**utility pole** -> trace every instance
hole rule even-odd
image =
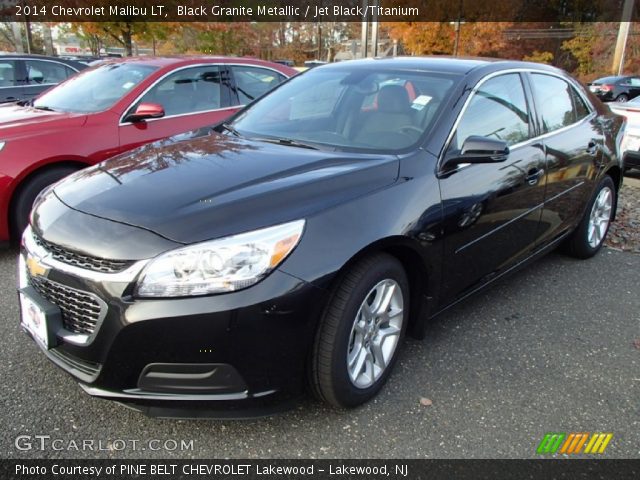
[[[457,18],[455,22],[451,22],[454,26],[455,34],[453,54],[454,57],[457,57],[459,48],[460,32],[461,24],[465,22],[462,21],[462,16],[463,0],[459,0],[458,10],[458,14]]]
[[[457,57],[458,53],[459,43],[460,31],[460,27],[461,23],[459,18],[457,21],[453,22],[454,24],[455,35],[453,53],[453,57]]]
[[[378,19],[377,8],[379,4],[379,0],[372,0],[371,3],[373,7],[373,11],[371,20],[372,20],[371,42],[372,52],[372,57],[378,57]]]
[[[633,9],[634,4],[634,0],[625,0],[615,49],[614,58],[611,71],[614,75],[622,75],[624,68],[624,60],[627,40],[630,28]]]
[[[368,38],[368,30],[369,26],[368,17],[367,0],[363,0],[363,9],[364,11],[362,21],[361,44],[361,58],[366,58],[368,55],[368,44],[367,46]]]

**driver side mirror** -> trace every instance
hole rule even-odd
[[[446,160],[444,166],[450,168],[460,164],[470,163],[468,164],[494,163],[503,162],[508,158],[509,150],[507,143],[505,141],[481,136],[469,136],[463,143],[461,150]]]
[[[153,103],[140,103],[134,112],[128,115],[125,119],[125,121],[133,122],[137,122],[147,120],[145,119],[159,118],[163,117],[165,113],[163,106],[159,104]]]

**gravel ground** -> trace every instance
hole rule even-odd
[[[41,458],[355,458],[539,458],[536,448],[546,432],[612,432],[614,437],[602,458],[640,458],[640,298],[637,293],[637,273],[640,268],[640,255],[604,249],[594,258],[583,262],[554,253],[443,314],[430,325],[425,341],[406,340],[395,373],[377,398],[352,412],[335,411],[306,398],[295,409],[279,416],[243,421],[177,420],[148,418],[113,403],[88,397],[67,374],[52,365],[18,326],[18,305],[15,290],[15,251],[0,252],[0,361],[3,387],[0,391],[0,458],[28,459]],[[150,439],[181,442],[193,440],[193,450],[150,450],[144,443]],[[65,445],[86,441],[102,442],[104,450],[75,450]],[[40,447],[35,435],[47,435],[61,447]],[[25,435],[34,448],[17,449],[16,439]],[[116,440],[127,442],[124,450],[115,447]],[[130,446],[135,439],[140,448]]]
[[[546,432],[613,432],[614,436],[605,458],[640,458],[640,412],[638,403],[640,360],[640,302],[636,287],[640,256],[613,250],[638,250],[640,243],[640,174],[625,180],[618,219],[611,232],[610,243],[614,245],[588,261],[579,261],[554,253],[443,314],[430,325],[425,341],[406,340],[395,373],[378,397],[362,407],[348,412],[335,411],[307,398],[290,412],[268,418],[243,421],[177,420],[149,418],[106,401],[85,396],[71,378],[49,363],[18,326],[18,306],[15,291],[15,251],[0,252],[0,362],[4,381],[0,399],[5,411],[0,417],[0,458],[246,458],[539,458],[534,451]],[[39,448],[35,435],[46,435],[60,442],[105,442],[106,450],[83,450]],[[145,450],[145,440],[194,441],[192,450]],[[26,450],[16,448],[17,436],[27,436],[35,446]],[[128,441],[124,450],[112,448],[115,439]],[[141,448],[131,448],[131,440],[136,440]]]
[[[623,187],[621,191],[616,221],[611,226],[607,237],[606,244],[611,248],[622,251],[627,251],[635,253],[640,253],[640,179],[640,175],[634,172],[629,174],[628,178],[625,178]]]

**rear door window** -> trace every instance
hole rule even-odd
[[[240,105],[245,105],[260,97],[284,81],[286,77],[279,73],[269,69],[251,66],[231,66],[232,69],[239,101]]]
[[[574,124],[589,114],[589,110],[582,99],[573,86],[563,79],[549,75],[535,73],[531,75],[533,91],[536,99],[537,108],[542,118],[543,128],[544,133],[549,132]]]

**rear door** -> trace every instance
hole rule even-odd
[[[178,70],[160,79],[130,106],[119,123],[120,151],[126,151],[149,142],[218,123],[224,120],[237,110],[232,104],[230,84],[226,67],[222,63],[189,67]],[[134,112],[140,103],[154,103],[162,105],[166,114],[161,118],[135,122],[127,121],[127,115]]]
[[[443,300],[447,303],[468,293],[529,255],[535,243],[544,195],[542,177],[545,159],[543,145],[533,138],[536,134],[530,106],[526,96],[521,73],[507,73],[491,77],[476,87],[460,117],[459,122],[445,153],[445,159],[459,153],[465,138],[475,135],[507,141],[510,151],[507,160],[501,163],[460,165],[454,172],[440,172],[440,184],[444,218],[445,263],[444,267]]]
[[[541,218],[538,242],[541,246],[552,241],[565,233],[576,225],[581,216],[591,192],[595,186],[594,182],[601,167],[603,135],[597,122],[597,115],[588,101],[573,84],[561,77],[545,73],[530,73],[528,76],[532,90],[546,154],[545,177],[546,186],[544,210]]]

